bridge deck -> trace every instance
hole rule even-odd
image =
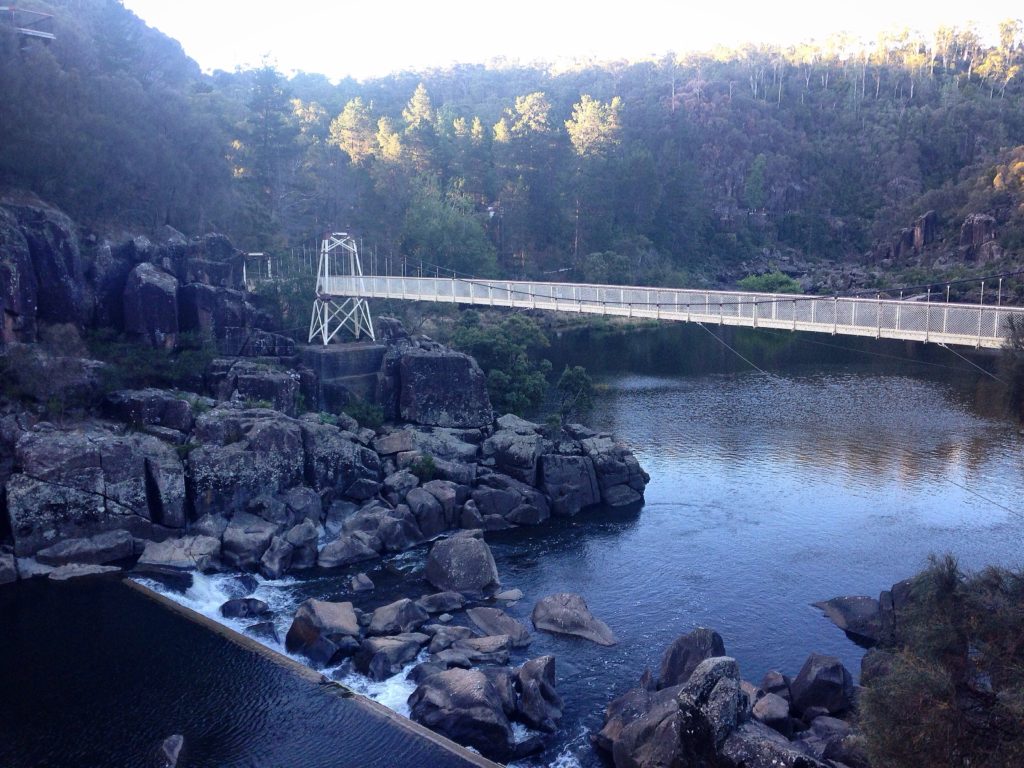
[[[664,320],[792,330],[992,348],[1002,347],[1008,331],[1008,317],[1024,315],[1023,308],[867,298],[840,298],[766,293],[707,291],[681,289],[479,279],[385,276],[320,276],[317,288],[319,295],[442,302],[537,309]]]

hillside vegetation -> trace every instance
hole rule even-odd
[[[204,75],[175,42],[147,26],[114,0],[53,0],[25,5],[54,15],[55,42],[27,41],[0,27],[0,118],[6,138],[0,147],[0,185],[30,190],[97,228],[171,225],[189,235],[216,228],[249,250],[279,250],[331,227],[357,232],[381,254],[419,258],[469,272],[542,275],[559,270],[588,281],[713,284],[779,268],[790,276],[819,275],[804,288],[835,289],[871,283],[852,266],[895,271],[890,280],[920,280],[1014,267],[1024,251],[1024,93],[1022,25],[1007,21],[998,44],[985,47],[973,29],[947,29],[930,39],[898,32],[866,45],[840,38],[784,50],[762,46],[634,63],[616,62],[559,71],[538,67],[469,65],[358,82],[301,73],[288,79],[272,67]]]

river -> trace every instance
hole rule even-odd
[[[952,552],[965,567],[1022,566],[1024,462],[1017,426],[1001,416],[994,383],[945,350],[920,350],[902,344],[854,343],[822,338],[728,334],[731,352],[700,329],[675,327],[624,335],[578,334],[556,338],[549,354],[557,366],[585,362],[599,383],[591,423],[628,441],[651,476],[643,509],[629,516],[593,513],[535,528],[488,536],[504,586],[521,588],[525,597],[507,611],[526,623],[535,600],[558,591],[577,591],[620,638],[612,649],[540,632],[514,662],[550,652],[557,657],[558,689],[567,704],[559,733],[543,756],[523,765],[600,766],[588,736],[601,725],[603,706],[636,682],[645,667],[657,668],[663,649],[678,635],[701,625],[717,629],[745,678],[757,683],[770,668],[795,675],[810,651],[837,655],[857,675],[862,652],[809,603],[847,593],[873,595],[922,568],[931,553]],[[430,590],[416,576],[425,559],[425,548],[392,558],[368,570],[378,589],[353,601],[366,608]],[[308,596],[350,600],[343,575],[317,576],[262,584],[258,593],[277,609],[283,637],[292,608]],[[198,578],[192,590],[177,599],[211,616],[230,592],[230,577]],[[398,678],[374,685],[342,668],[331,674],[401,711],[412,686]],[[208,683],[197,676],[189,685],[203,691]]]

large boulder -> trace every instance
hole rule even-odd
[[[281,526],[245,512],[235,514],[224,531],[222,542],[222,557],[227,566],[240,570],[255,571],[274,538],[280,531]]]
[[[356,436],[332,425],[304,420],[302,424],[302,438],[305,449],[305,473],[307,484],[320,491],[332,491],[339,498],[363,480],[368,480],[377,483],[382,479],[380,459],[377,453],[361,444]]]
[[[185,523],[185,487],[183,466],[175,450],[157,438],[139,434],[116,435],[96,426],[81,431],[65,432],[55,430],[24,433],[16,447],[16,462],[22,472],[12,476],[7,483],[7,505],[17,556],[27,556],[62,540],[92,536],[107,531],[123,529],[140,538],[163,538],[172,529],[181,529]]]
[[[500,429],[483,443],[482,453],[485,458],[492,458],[500,471],[532,486],[536,484],[538,461],[546,446],[543,436],[533,433],[525,434],[509,429]]]
[[[371,635],[396,635],[413,631],[419,628],[429,619],[429,614],[410,599],[404,598],[379,608],[373,611],[367,633]]]
[[[517,648],[529,645],[531,638],[527,627],[500,609],[489,607],[475,607],[467,610],[467,615],[474,625],[486,635],[507,635],[512,646]]]
[[[399,416],[403,420],[427,426],[480,428],[490,424],[493,414],[486,386],[486,377],[474,359],[462,353],[438,350],[409,349],[402,354],[399,363]]]
[[[67,539],[38,551],[35,556],[39,562],[52,566],[59,566],[71,563],[94,564],[103,564],[132,557],[134,550],[134,540],[131,534],[123,530],[117,530],[96,535],[92,537]]]
[[[516,705],[516,713],[527,725],[538,730],[553,733],[562,714],[563,702],[555,688],[555,656],[547,655],[524,662],[517,674],[519,695]]]
[[[351,602],[332,602],[309,599],[300,604],[286,637],[286,649],[291,653],[300,653],[318,665],[327,666],[354,652],[357,648],[360,631],[358,619]]]
[[[584,599],[579,595],[571,593],[560,593],[540,599],[535,606],[531,615],[531,619],[536,629],[543,631],[580,637],[605,646],[615,645],[618,641],[611,629],[602,621],[591,614]]]
[[[371,546],[381,551],[390,552],[401,552],[423,542],[423,536],[412,513],[406,505],[400,505],[393,509],[378,501],[372,501],[345,520],[342,526],[343,533],[348,534],[362,532],[370,537]]]
[[[282,370],[277,366],[246,360],[218,359],[211,362],[206,379],[210,390],[218,400],[240,399],[252,403],[266,403],[268,407],[291,416],[296,415],[296,399],[299,389],[299,375],[291,371]]]
[[[322,568],[337,568],[379,557],[381,549],[372,547],[372,536],[359,532],[343,535],[323,547],[318,554],[317,565]]]
[[[38,290],[36,315],[38,320],[49,323],[73,323],[80,326],[88,318],[90,299],[88,289],[88,282],[85,278],[86,266],[81,250],[76,226],[68,217],[59,211],[42,204],[18,204],[8,203],[4,206],[15,218],[31,258],[34,282],[46,290]],[[25,271],[19,270],[19,276]]]
[[[292,560],[295,549],[283,536],[274,536],[259,561],[258,570],[263,577],[269,580],[278,580],[292,567]]]
[[[592,459],[587,456],[579,456],[552,454],[546,454],[541,457],[540,464],[541,487],[551,500],[551,512],[557,516],[572,516],[586,508],[600,503],[601,496]]]
[[[374,680],[380,681],[399,673],[403,667],[416,659],[422,646],[429,642],[429,636],[419,633],[405,633],[394,636],[380,637],[371,637],[364,640],[355,654],[353,661],[356,669]]]
[[[160,542],[147,542],[145,548],[136,565],[137,570],[197,570],[201,572],[207,572],[219,570],[221,566],[220,559],[221,543],[219,539],[203,535],[195,535],[174,539],[170,539]]]
[[[189,456],[188,489],[198,517],[211,513],[231,513],[245,510],[250,501],[262,495],[272,496],[289,488],[302,484],[306,457],[303,445],[303,432],[299,422],[273,410],[218,407],[196,418],[194,437],[200,444]]]
[[[284,539],[292,548],[290,568],[294,570],[308,569],[316,566],[318,557],[318,529],[311,519],[305,517],[301,522],[289,529],[284,535]]]
[[[882,620],[879,601],[868,596],[843,596],[812,604],[822,610],[826,617],[856,642],[866,645],[873,645],[879,641],[882,628]]]
[[[799,673],[790,686],[793,708],[798,713],[803,713],[812,708],[820,708],[831,714],[840,714],[852,708],[854,700],[854,688],[851,674],[837,657],[812,653],[805,662]]]
[[[662,658],[657,684],[657,688],[665,688],[686,683],[695,668],[705,659],[725,655],[724,643],[720,635],[713,630],[701,627],[692,632],[679,637],[667,648]]]
[[[120,390],[108,394],[104,400],[102,408],[104,415],[130,425],[153,425],[165,427],[187,434],[192,428],[194,420],[190,399],[185,395],[158,389],[150,388],[139,390]]]
[[[148,263],[142,263],[133,268],[128,276],[123,295],[124,324],[126,332],[146,341],[156,348],[174,348],[179,330],[177,297],[178,279]]]
[[[729,768],[831,768],[830,764],[824,762],[806,753],[779,733],[759,721],[749,721],[739,725],[726,739],[719,749],[720,764]]]
[[[628,447],[606,435],[596,435],[582,439],[580,443],[583,453],[592,460],[600,491],[602,502],[615,509],[627,508],[642,501],[643,493],[649,479]]]
[[[511,725],[504,711],[501,696],[486,675],[478,670],[452,669],[425,678],[409,698],[410,715],[413,720],[461,744],[472,747],[487,757],[504,761],[514,756],[514,739]]]
[[[424,488],[414,488],[406,494],[405,501],[415,518],[422,535],[428,539],[432,538],[450,527],[446,518],[444,508],[435,496]]]
[[[490,550],[483,538],[482,531],[462,531],[435,543],[432,547],[428,556],[425,572],[425,578],[439,590],[472,593],[481,593],[500,584],[496,565]]]

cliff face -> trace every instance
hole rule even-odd
[[[0,343],[35,342],[40,324],[70,323],[78,327],[108,327],[161,347],[175,347],[179,332],[211,331],[223,338],[233,328],[254,326],[259,319],[259,312],[247,301],[242,282],[243,255],[221,234],[188,239],[168,227],[159,242],[140,235],[106,239],[79,227],[60,211],[35,199],[0,198]]]

